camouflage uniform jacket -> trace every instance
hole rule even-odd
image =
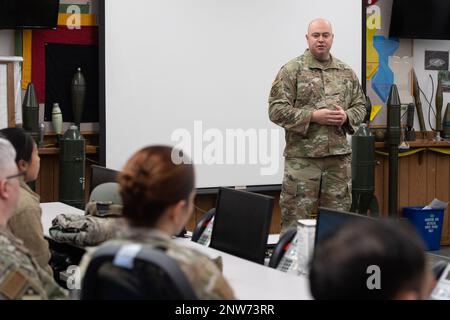
[[[44,234],[41,219],[42,214],[39,195],[32,191],[30,187],[21,179],[20,186],[20,193],[19,202],[14,214],[8,221],[8,228],[16,237],[23,241],[24,245],[30,252],[42,268],[51,274],[52,276],[53,272],[49,265],[50,255],[51,257],[48,241],[44,238]]]
[[[94,246],[115,237],[118,226],[120,225],[123,218],[103,217],[92,216],[73,214],[58,214],[52,222],[49,232],[53,240],[62,243],[67,243],[73,245],[82,247],[87,246]]]
[[[116,240],[112,240],[104,243],[103,245],[113,245],[131,243],[139,243],[150,246],[153,248],[157,247],[165,250],[166,254],[172,258],[177,262],[191,284],[198,298],[203,300],[210,299],[235,299],[233,292],[226,279],[223,276],[220,267],[216,264],[207,256],[191,248],[180,246],[166,234],[154,229],[144,228],[140,228],[124,226],[118,234],[119,238]],[[82,260],[80,266],[82,276],[84,274],[91,258],[95,251],[87,251]]]
[[[16,237],[4,227],[0,227],[0,299],[62,299],[67,297],[67,292],[59,286],[51,276],[39,266],[37,262],[30,253],[24,246],[22,241]]]
[[[355,73],[344,62],[332,57],[329,65],[325,67],[312,56],[308,49],[304,54],[290,61],[282,67],[273,83],[269,99],[269,116],[272,121],[285,129],[286,147],[284,151],[284,157],[322,157],[332,155],[338,155],[351,153],[351,148],[346,139],[346,133],[353,134],[366,115],[365,102],[365,97]],[[334,109],[335,104],[341,106],[346,112],[348,120],[342,127],[322,125],[311,123],[312,112],[322,108]]]

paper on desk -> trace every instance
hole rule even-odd
[[[448,204],[448,202],[446,202],[439,200],[435,198],[431,203],[423,208],[424,209],[446,209]]]

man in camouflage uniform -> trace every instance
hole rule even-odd
[[[44,270],[39,265],[29,252],[24,246],[22,241],[17,238],[7,230],[7,222],[11,217],[18,202],[19,194],[19,179],[21,176],[15,163],[15,150],[7,140],[0,138],[0,300],[7,299],[52,299],[65,298],[66,294],[65,290],[61,289],[51,276]]]
[[[334,36],[330,22],[323,19],[316,19],[310,23],[306,37],[309,49],[302,55],[290,61],[282,67],[273,83],[269,99],[269,116],[271,120],[285,129],[286,147],[284,151],[285,161],[284,177],[280,199],[282,232],[296,224],[296,220],[309,217],[318,205],[347,211],[351,204],[351,149],[346,138],[346,134],[353,134],[366,115],[365,97],[355,73],[347,65],[330,54]]]

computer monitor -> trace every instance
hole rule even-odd
[[[219,188],[216,206],[216,210],[210,245],[211,247],[231,254],[260,264],[264,264],[265,253],[271,221],[274,202],[274,198],[265,195],[225,188]]]
[[[119,172],[115,170],[101,166],[95,165],[92,165],[91,168],[90,194],[92,192],[95,187],[101,184],[109,182],[117,182],[117,176]]]
[[[315,245],[317,245],[322,239],[335,230],[339,227],[353,220],[358,219],[373,219],[373,218],[350,212],[342,211],[337,210],[323,207],[319,207],[317,221],[316,225],[315,240]]]

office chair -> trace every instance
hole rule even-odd
[[[293,240],[297,233],[297,227],[291,227],[281,236],[273,251],[273,252],[269,261],[269,265],[268,266],[272,268],[276,268],[289,247],[290,244]]]
[[[83,248],[73,246],[69,244],[57,242],[50,237],[44,236],[48,242],[51,255],[49,262],[54,274],[54,277],[58,284],[64,288],[67,288],[67,284],[66,279],[61,279],[61,274],[67,271],[70,266],[79,264],[83,256],[87,251]]]
[[[90,189],[90,193],[92,193],[93,189],[99,185],[103,183],[110,182],[117,182],[117,175],[119,171],[96,165],[91,165],[91,172]]]
[[[208,225],[208,224],[214,216],[216,211],[214,207],[207,212],[202,217],[197,224],[193,232],[191,240],[194,242],[198,242],[198,241]]]
[[[274,202],[274,198],[269,196],[248,192],[225,188],[219,188],[210,245],[211,247],[254,262],[262,264],[264,263],[266,249]]]
[[[119,193],[119,186],[117,182],[106,182],[108,183],[103,183],[96,186],[92,191],[90,195],[89,201],[104,202],[110,202],[113,204],[117,204],[122,205],[122,199]]]
[[[88,266],[82,281],[81,300],[193,300],[197,299],[195,292],[176,262],[161,250],[147,247],[136,243],[122,245],[110,245],[99,248],[94,254]]]

